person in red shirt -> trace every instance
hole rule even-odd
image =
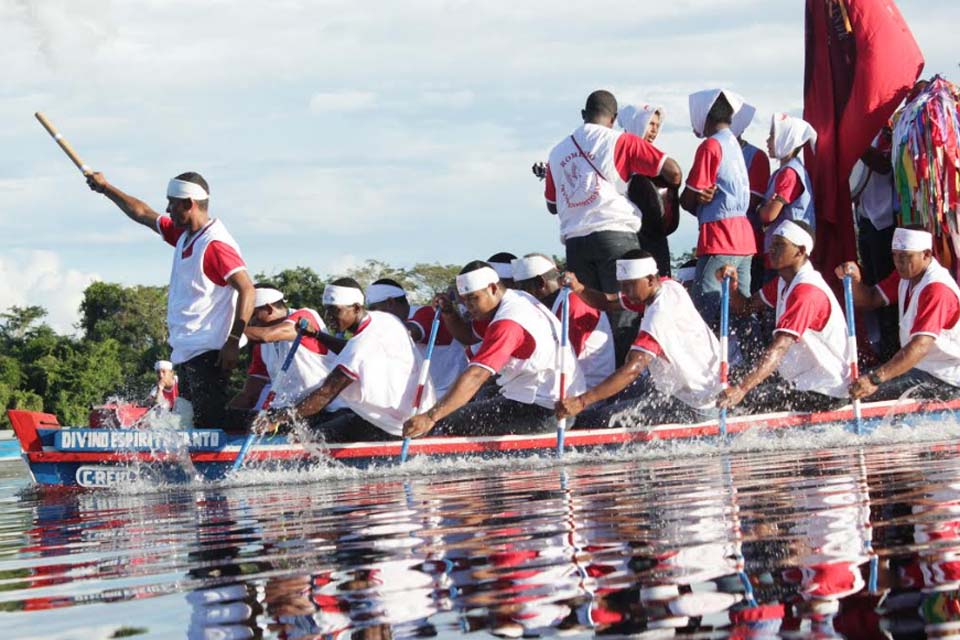
[[[157,232],[164,241],[175,247],[167,304],[168,340],[173,350],[170,359],[180,370],[181,396],[192,404],[194,424],[210,427],[227,427],[223,424],[228,398],[229,372],[236,367],[244,329],[253,312],[254,288],[236,243],[220,219],[209,216],[209,186],[203,177],[193,171],[180,174],[168,182],[166,216],[161,216],[143,201],[127,194],[106,180],[101,172],[87,175],[88,186],[94,191],[103,194],[116,205],[132,220]]]
[[[167,410],[173,410],[179,395],[178,388],[178,379],[174,371],[173,365],[170,361],[164,360],[160,360],[155,363],[155,370],[157,378],[157,383],[150,394],[149,399],[152,404]]]
[[[873,288],[864,284],[859,264],[849,262],[839,265],[836,270],[837,277],[851,276],[855,308],[873,309],[896,304],[899,311],[901,348],[886,363],[860,376],[849,388],[853,398],[894,399],[912,387],[920,386],[911,393],[920,397],[953,398],[960,394],[960,290],[954,279],[932,255],[932,234],[918,227],[896,229],[892,241],[895,271]]]

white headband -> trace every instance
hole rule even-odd
[[[491,263],[488,263],[501,279],[514,279],[512,263],[489,262]]]
[[[456,279],[457,290],[461,295],[483,289],[490,285],[500,281],[500,277],[494,269],[490,267],[483,267],[477,270],[458,275]]]
[[[814,240],[812,236],[801,227],[790,220],[785,220],[774,230],[773,235],[782,237],[796,245],[805,247],[808,256],[812,251],[814,246]]]
[[[155,363],[155,371],[168,370],[173,370],[173,365],[171,361],[165,360],[160,360]]]
[[[658,269],[655,259],[651,257],[646,258],[619,260],[616,261],[616,277],[618,281],[623,281],[634,280],[658,274]]]
[[[284,298],[283,294],[279,290],[271,288],[255,288],[255,294],[254,307],[256,308],[282,301]]]
[[[195,183],[174,178],[169,181],[167,189],[167,197],[182,199],[205,200],[209,198],[209,195],[203,187]]]
[[[535,255],[516,259],[511,262],[513,276],[516,281],[521,281],[540,276],[556,269],[556,265],[551,260],[539,255]]]
[[[932,235],[928,232],[920,230],[914,230],[902,228],[897,228],[894,232],[892,240],[892,249],[901,251],[920,252],[927,250],[932,250]]]
[[[329,305],[334,306],[350,306],[355,304],[364,305],[364,296],[362,291],[358,288],[347,286],[342,286],[329,284],[324,288],[322,301],[325,306]]]
[[[367,304],[370,305],[382,302],[389,299],[405,297],[406,293],[404,289],[393,285],[385,284],[373,284],[367,287],[365,294]]]

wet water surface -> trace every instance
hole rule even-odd
[[[950,635],[960,626],[960,448],[950,440],[873,443],[820,441],[819,448],[770,445],[757,450],[724,450],[714,445],[647,456],[576,457],[564,466],[548,459],[520,464],[416,462],[403,472],[339,472],[285,477],[250,471],[250,486],[140,487],[137,493],[36,491],[19,462],[0,465],[0,631],[5,637],[66,638],[149,637],[232,638],[323,638],[344,637],[613,635],[764,638],[781,637],[915,638]]]

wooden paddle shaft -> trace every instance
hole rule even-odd
[[[69,158],[84,175],[88,175],[92,173],[92,169],[84,163],[70,144],[55,128],[42,112],[36,112],[35,117],[53,138]]]

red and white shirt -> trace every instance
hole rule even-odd
[[[774,184],[774,196],[780,198],[786,203],[792,202],[801,196],[804,191],[804,186],[796,171],[790,167],[785,167],[781,170],[777,172]]]
[[[599,231],[616,231],[636,233],[640,229],[641,221],[634,206],[626,197],[628,180],[635,174],[653,177],[659,175],[666,160],[665,154],[638,136],[587,122],[553,148],[550,153],[545,188],[545,198],[549,204],[556,204],[561,230],[561,240],[586,236]]]
[[[808,330],[821,331],[825,328],[831,312],[831,307],[828,295],[813,284],[799,284],[792,290],[785,303],[783,314],[778,318],[774,332],[782,332],[792,335],[798,339]],[[762,287],[760,294],[761,298],[766,305],[776,309],[780,282],[779,278],[775,278]]]
[[[228,283],[228,277],[246,268],[236,242],[219,219],[210,220],[200,231],[188,235],[185,229],[177,229],[169,217],[162,216],[157,219],[156,229],[163,239],[175,247],[168,294],[167,317],[170,344],[172,348],[171,361],[176,365],[208,351],[219,350],[226,341],[231,329],[236,305],[237,293]],[[241,339],[241,347],[246,340]]]
[[[442,397],[467,366],[467,360],[463,345],[456,340],[441,320],[438,331],[431,359],[429,374],[434,384],[438,398]],[[429,306],[411,308],[411,312],[408,322],[416,325],[420,330],[419,336],[415,341],[421,354],[425,356],[434,317],[435,309]]]
[[[587,387],[592,389],[615,371],[615,356],[612,329],[607,314],[590,306],[578,295],[571,293],[569,297],[569,340],[583,370]],[[562,321],[561,296],[557,296],[552,308],[555,315]]]
[[[173,386],[168,388],[158,385],[154,387],[150,394],[150,398],[152,398],[156,405],[160,405],[165,408],[171,410],[175,407],[176,401],[179,396],[178,387],[178,379],[175,375]]]
[[[960,316],[960,301],[947,284],[936,282],[932,282],[922,290],[917,301],[917,312],[908,332],[908,341],[918,335],[926,335],[936,338],[944,331],[956,327]],[[887,305],[898,304],[900,285],[903,279],[894,270],[889,276],[876,285]],[[910,305],[913,290],[908,285],[904,302],[905,308]]]
[[[745,215],[700,223],[697,247],[697,255],[751,255],[756,253],[756,236],[748,218]],[[686,186],[697,193],[716,185],[723,160],[723,149],[720,142],[715,137],[705,138],[697,149],[692,167],[686,181]],[[719,190],[714,198],[722,197]]]

